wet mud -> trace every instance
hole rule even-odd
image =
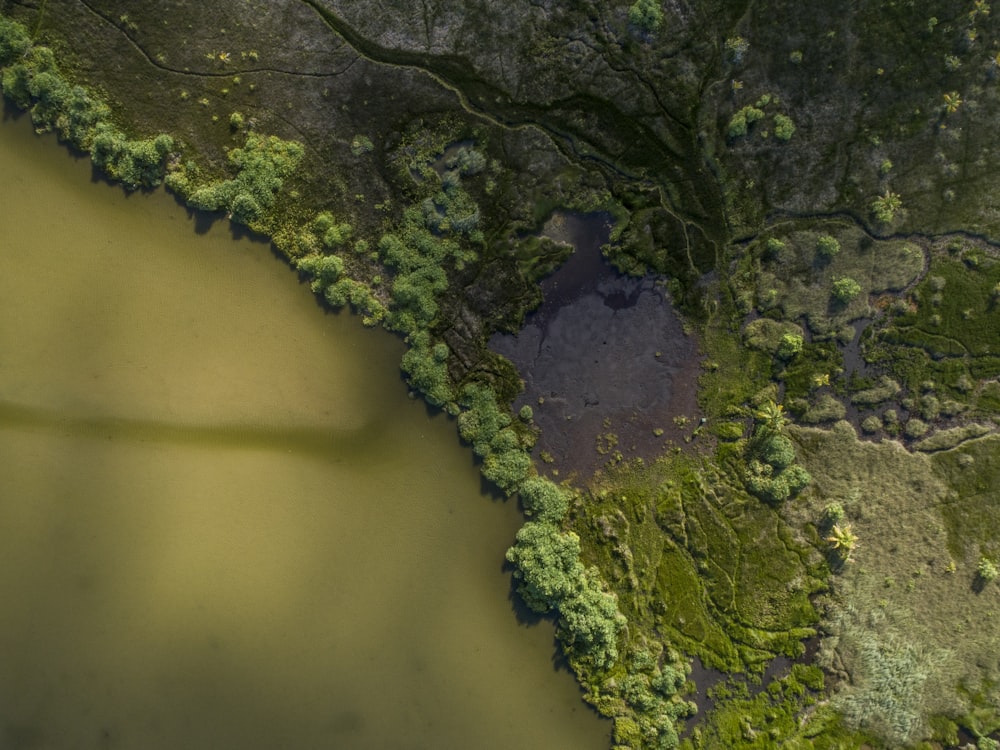
[[[513,362],[524,380],[524,391],[515,403],[515,410],[529,404],[542,434],[534,452],[540,471],[561,476],[589,476],[611,461],[641,457],[648,460],[662,452],[666,445],[688,439],[698,423],[696,395],[700,361],[696,339],[685,332],[660,277],[632,278],[620,274],[603,258],[600,248],[607,240],[610,229],[608,215],[557,215],[545,228],[544,234],[575,246],[575,252],[565,264],[542,283],[543,302],[517,335],[497,334],[489,346]],[[675,425],[674,418],[684,415],[688,421],[682,426]]]

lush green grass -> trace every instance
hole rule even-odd
[[[777,653],[796,655],[801,651],[800,639],[811,635],[816,616],[808,597],[821,583],[814,568],[806,563],[806,550],[795,543],[775,510],[747,494],[737,479],[708,459],[673,453],[648,466],[623,465],[596,481],[585,501],[576,508],[574,526],[580,534],[584,558],[595,563],[619,594],[620,604],[634,631],[669,633],[669,640],[715,667],[734,671],[759,668]]]
[[[1000,310],[996,288],[1000,280],[1000,263],[972,244],[952,243],[933,257],[926,277],[915,287],[905,303],[893,308],[894,313],[873,339],[867,356],[889,370],[910,390],[918,390],[924,382],[931,382],[947,397],[970,406],[979,413],[996,413],[998,405],[992,387],[980,383],[1000,375],[1000,352],[996,343],[1000,337]]]
[[[823,701],[824,677],[819,668],[795,664],[787,675],[775,680],[754,695],[744,682],[730,682],[713,690],[716,707],[681,746],[685,750],[714,750],[721,747],[730,750],[770,750],[774,748],[788,748],[792,750],[840,750],[863,747],[872,738],[844,727],[836,713]]]

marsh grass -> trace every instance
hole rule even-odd
[[[992,437],[968,440],[959,447],[931,455],[907,452],[898,442],[871,443],[859,441],[851,425],[841,422],[830,430],[790,427],[801,461],[813,475],[813,484],[796,503],[785,506],[786,517],[805,532],[816,527],[825,506],[838,501],[859,542],[850,560],[837,574],[833,594],[826,599],[822,629],[827,633],[820,650],[819,663],[843,677],[833,700],[849,726],[877,734],[888,748],[929,738],[934,732],[929,717],[945,715],[968,727],[974,709],[994,720],[1000,700],[996,687],[1000,679],[1000,637],[995,626],[1000,600],[991,586],[977,592],[974,583],[979,556],[995,554],[1000,515],[990,497],[1000,478],[1000,444]]]
[[[802,652],[801,639],[811,634],[816,615],[808,597],[822,585],[816,569],[807,563],[809,549],[795,542],[776,511],[747,494],[738,481],[712,459],[673,454],[645,466],[624,464],[596,479],[584,501],[576,507],[574,527],[580,531],[583,560],[596,564],[618,592],[620,605],[633,633],[662,633],[689,654],[698,654],[706,664],[732,671],[760,668],[777,653],[796,655]]]
[[[881,241],[870,239],[852,224],[831,223],[822,234],[809,230],[793,230],[781,237],[782,247],[776,252],[769,247],[761,259],[758,287],[762,290],[773,290],[773,294],[759,300],[758,305],[762,312],[778,310],[784,319],[792,321],[805,318],[813,332],[819,334],[833,333],[849,321],[870,314],[869,296],[883,292],[902,290],[922,272],[925,253],[914,243],[899,240]],[[851,278],[858,283],[858,294],[842,300],[830,298],[837,279]],[[835,246],[839,249],[835,253],[830,250]]]

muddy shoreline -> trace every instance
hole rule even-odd
[[[651,460],[672,442],[681,443],[698,424],[697,383],[701,360],[696,339],[685,332],[660,277],[634,278],[621,275],[604,259],[600,248],[607,240],[611,225],[607,214],[558,214],[545,226],[544,234],[576,248],[569,260],[541,284],[543,303],[528,318],[518,335],[494,335],[489,346],[512,361],[524,379],[524,390],[514,404],[515,411],[529,404],[542,434],[533,454],[541,471],[560,477],[588,477],[611,461],[640,457]],[[675,425],[674,417],[686,416],[687,424]]]

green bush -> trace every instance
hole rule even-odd
[[[778,139],[786,142],[791,139],[796,129],[795,125],[791,118],[782,114],[775,114],[774,119],[774,134]]]
[[[608,668],[614,665],[618,656],[618,637],[627,622],[618,610],[616,597],[602,589],[597,568],[589,568],[571,595],[560,603],[557,635],[570,655],[585,659],[599,668]]]
[[[294,172],[304,155],[303,146],[293,141],[284,141],[274,136],[265,136],[252,132],[247,135],[244,147],[232,149],[228,155],[228,161],[237,171],[233,178],[205,184],[195,184],[188,180],[167,178],[168,186],[182,193],[195,208],[210,211],[227,210],[235,222],[251,224],[261,219],[274,202],[277,193],[283,188],[284,179]]]
[[[453,400],[447,366],[448,348],[441,342],[431,347],[430,342],[430,334],[425,330],[409,336],[410,347],[404,355],[401,362],[401,368],[411,386],[423,394],[427,401],[434,406],[442,406]]]
[[[524,481],[519,491],[522,505],[527,516],[538,521],[557,523],[561,522],[567,515],[569,508],[569,499],[566,492],[548,479],[538,476],[533,476]]]
[[[734,138],[746,135],[750,125],[760,120],[764,117],[764,113],[761,109],[748,105],[734,114],[729,123],[728,128],[728,137]]]
[[[776,350],[776,356],[783,360],[791,360],[802,351],[803,345],[803,336],[793,333],[784,333]]]
[[[584,568],[580,560],[580,542],[576,534],[562,531],[553,523],[532,520],[525,523],[515,536],[515,543],[506,553],[507,560],[515,565],[514,578],[519,581],[518,591],[527,605],[535,611],[544,614],[557,607],[577,590],[584,575]]]
[[[827,234],[820,236],[817,242],[817,252],[819,256],[825,259],[831,259],[839,253],[841,248],[840,244],[835,238]]]
[[[6,66],[24,55],[32,45],[31,39],[25,27],[15,21],[0,15],[0,66]]]
[[[659,0],[637,0],[629,7],[628,16],[630,23],[648,32],[654,31],[662,25],[663,17],[663,11]]]
[[[121,181],[129,188],[157,186],[164,177],[166,160],[174,146],[172,138],[164,133],[148,139],[132,140],[112,124],[110,108],[84,88],[70,83],[61,73],[50,48],[31,45],[22,26],[8,19],[0,18],[0,62],[9,63],[0,77],[5,96],[24,108],[30,108],[32,120],[38,131],[55,130],[61,138],[90,153],[95,165],[103,169],[110,178]]]
[[[902,209],[902,202],[900,196],[887,189],[884,194],[873,199],[871,206],[872,213],[879,222],[886,223],[890,223],[898,212]]]
[[[841,303],[846,304],[859,296],[862,290],[860,284],[853,279],[848,277],[844,277],[834,281],[832,288],[832,293],[834,298]]]
[[[977,575],[983,582],[991,582],[1000,577],[1000,571],[995,563],[986,557],[981,557],[977,565]]]
[[[458,416],[458,426],[461,437],[472,445],[477,455],[484,456],[489,450],[490,444],[501,430],[511,423],[511,417],[499,408],[494,393],[487,387],[480,384],[470,384],[463,389],[461,403],[467,409]]]
[[[520,486],[528,476],[532,468],[530,455],[519,444],[517,447],[504,450],[497,450],[493,449],[485,456],[481,470],[484,477],[492,482],[504,492],[509,495],[517,491]]]
[[[298,269],[310,275],[313,279],[311,288],[315,292],[320,293],[340,278],[344,270],[344,264],[342,259],[334,255],[310,255],[299,259],[296,263]]]

